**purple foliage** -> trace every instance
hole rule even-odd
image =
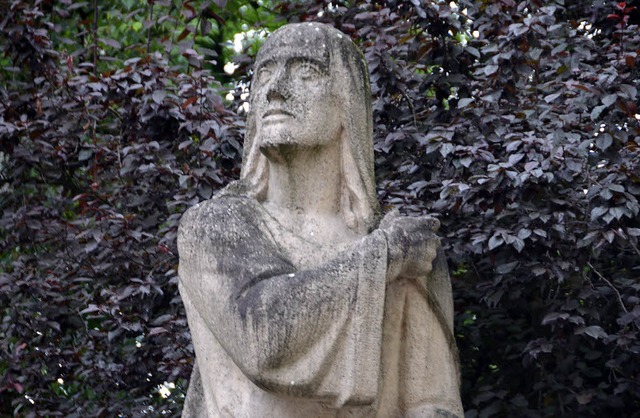
[[[640,35],[637,2],[550,0],[459,1],[453,10],[448,2],[406,1],[327,2],[310,0],[276,5],[272,11],[289,21],[318,20],[333,24],[358,42],[369,65],[374,101],[374,129],[379,195],[385,209],[396,207],[409,214],[433,213],[440,219],[454,284],[457,334],[463,373],[463,398],[468,417],[638,416],[640,405],[640,110]],[[193,34],[223,20],[213,7],[194,7],[187,1],[170,11],[200,22],[161,42],[177,46],[189,69],[179,71],[161,54],[141,45],[136,57],[123,62],[99,56],[91,37],[91,3],[75,8],[16,0],[0,6],[1,70],[0,107],[0,415],[35,416],[136,416],[150,407],[178,417],[193,355],[185,315],[177,291],[175,233],[182,212],[238,176],[244,123],[219,97],[220,78],[195,50]],[[60,22],[88,26],[88,33],[60,47]],[[156,386],[174,381],[178,388],[166,400],[156,395]],[[117,40],[102,40],[104,46],[119,47]]]

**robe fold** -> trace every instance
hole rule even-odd
[[[182,219],[178,237],[180,290],[186,309],[196,354],[196,361],[182,417],[461,417],[457,360],[453,333],[451,289],[445,259],[440,252],[425,283],[400,279],[387,284],[387,243],[385,233],[378,229],[355,241],[324,247],[309,237],[298,236],[270,216],[257,200],[234,192],[234,185],[215,197],[188,210]]]

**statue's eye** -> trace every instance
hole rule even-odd
[[[269,81],[271,78],[275,70],[275,64],[273,63],[265,63],[258,69],[257,78],[259,84],[263,84]]]
[[[323,72],[319,66],[312,62],[305,60],[301,60],[294,63],[291,69],[293,74],[298,78],[305,81],[310,80],[316,79],[322,76]]]

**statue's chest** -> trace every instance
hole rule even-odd
[[[268,222],[272,237],[282,252],[294,265],[297,269],[309,269],[335,259],[338,254],[346,250],[353,245],[353,242],[318,242],[317,238],[312,234],[308,234],[308,236],[302,236],[296,233],[276,222],[272,220]]]

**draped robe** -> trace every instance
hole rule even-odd
[[[423,281],[400,279],[387,283],[387,241],[384,232],[377,229],[355,241],[328,246],[319,244],[310,237],[300,237],[272,217],[258,201],[243,192],[243,186],[239,181],[212,199],[189,209],[182,219],[178,237],[180,290],[186,309],[196,354],[196,361],[182,417],[461,417],[457,355],[453,334],[453,313],[451,289],[446,263],[440,248],[430,275]],[[434,246],[440,244],[434,234]]]

